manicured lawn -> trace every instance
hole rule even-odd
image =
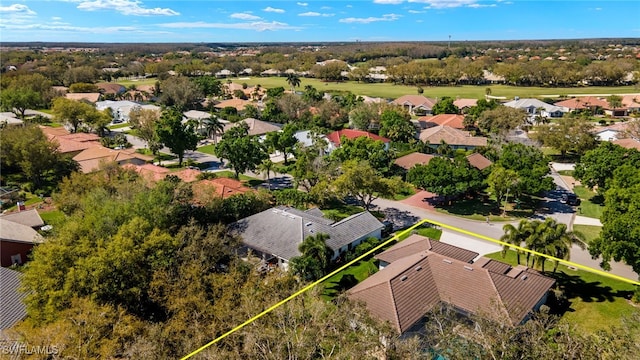
[[[197,151],[205,153],[212,155],[215,155],[214,150],[214,144],[210,144],[208,145],[207,145],[197,148]]]
[[[599,219],[602,215],[603,210],[604,206],[600,205],[600,201],[602,197],[598,195],[594,192],[583,186],[576,186],[574,189],[575,194],[582,200],[579,206],[578,215],[595,218]]]
[[[118,129],[128,127],[131,125],[127,123],[121,123],[119,124],[109,125],[108,128],[112,130],[114,129]]]
[[[533,213],[532,205],[528,204],[530,201],[522,202],[519,209],[515,209],[515,204],[511,203],[507,204],[507,209],[506,216],[502,216],[503,209],[495,201],[488,199],[483,199],[482,197],[453,201],[451,205],[440,205],[436,207],[437,212],[463,217],[468,219],[485,221],[488,215],[490,220],[495,222],[506,221],[510,221],[531,216]]]
[[[555,278],[559,287],[563,292],[569,303],[567,308],[560,312],[564,321],[569,322],[588,332],[594,332],[607,329],[614,325],[619,325],[621,320],[631,314],[636,309],[628,302],[634,290],[634,285],[582,270],[572,270],[563,265],[558,266],[558,272],[554,274],[550,271],[554,265],[547,262],[546,267],[546,275]],[[514,251],[508,251],[506,257],[502,259],[501,252],[487,255],[488,257],[511,264],[516,265],[516,255]]]
[[[600,233],[602,228],[600,226],[584,225],[574,225],[572,230],[582,233],[585,237],[586,242],[589,243],[598,237]]]
[[[440,240],[442,234],[442,230],[433,227],[428,224],[423,224],[415,229],[411,232],[406,233],[398,237],[398,241],[404,240],[410,236],[414,232],[420,235],[436,240]]]
[[[123,80],[116,80],[112,81],[112,82],[117,83],[126,87],[132,85],[154,85],[158,79],[156,78],[148,78],[146,79],[127,80],[121,79]]]
[[[244,182],[245,182],[250,186],[256,186],[262,184],[264,181],[260,179],[255,178],[240,174],[238,179]],[[224,171],[214,172],[217,177],[235,178],[235,173],[231,171],[226,170]]]
[[[164,152],[159,152],[155,159],[159,159],[158,158],[162,161],[165,161],[177,159],[178,158],[170,154],[162,153]],[[136,152],[142,154],[146,155],[153,156],[151,150],[145,148],[143,149],[137,149]]]
[[[573,170],[560,170],[559,169],[558,174],[565,176],[573,176],[574,172]]]
[[[424,91],[423,95],[429,97],[440,97],[444,96],[470,98],[485,98],[485,88],[490,87],[493,96],[504,96],[511,99],[515,96],[526,97],[542,97],[550,95],[630,93],[639,92],[631,86],[621,87],[595,87],[573,88],[516,87],[503,85],[481,86],[468,86],[452,86],[434,87],[422,86]],[[409,94],[417,94],[417,86],[396,85],[388,83],[377,83],[373,84],[348,81],[338,83],[332,82],[325,82],[310,78],[301,78],[301,85],[297,90],[301,91],[306,85],[311,85],[322,91],[350,91],[359,95],[388,98],[395,98]],[[286,82],[286,77],[252,77],[248,78],[231,78],[233,82],[241,84],[246,83],[251,86],[258,84],[266,88],[271,88],[281,86],[288,90],[289,86]]]
[[[377,260],[372,258],[368,260],[361,261],[326,280],[323,284],[324,286],[324,290],[322,296],[325,300],[329,300],[338,295],[342,291],[347,289],[340,285],[340,280],[347,275],[353,275],[358,283],[362,281],[371,275],[378,271]],[[349,284],[351,288],[354,284]]]
[[[39,212],[39,213],[41,217],[47,225],[48,224],[56,224],[63,220],[65,216],[63,212],[59,210],[51,210],[53,211]]]

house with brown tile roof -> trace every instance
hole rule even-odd
[[[635,149],[640,151],[640,140],[631,138],[625,138],[627,139],[623,139],[612,141],[612,143],[628,149]]]
[[[351,140],[362,137],[367,137],[373,140],[382,141],[385,145],[385,149],[388,149],[390,141],[390,139],[381,136],[365,131],[350,129],[344,129],[342,130],[338,130],[326,135],[326,139],[329,141],[328,152],[337,149],[341,144],[342,138],[345,138]]]
[[[249,192],[255,192],[255,190],[246,186],[241,182],[237,180],[228,178],[216,178],[212,179],[208,179],[199,181],[193,185],[194,198],[196,202],[200,203],[200,200],[205,200],[211,197],[211,196],[226,199],[232,196]]]
[[[75,156],[82,151],[90,148],[100,146],[100,138],[97,134],[81,133],[70,134],[57,136],[49,136],[50,140],[59,144],[58,151],[63,154],[67,154],[71,156]]]
[[[153,157],[137,153],[134,149],[125,149],[119,150],[111,149],[101,146],[96,146],[84,150],[72,158],[79,164],[81,172],[86,173],[94,172],[99,169],[100,163],[105,162],[110,162],[114,161],[120,165],[129,163],[137,165],[141,165],[149,161],[153,161]]]
[[[464,115],[452,114],[439,114],[432,116],[426,116],[418,118],[418,122],[421,128],[425,129],[436,126],[447,126],[461,130],[465,128],[464,123]]]
[[[488,159],[482,155],[478,153],[474,153],[466,157],[470,165],[480,170],[485,170],[483,169],[487,168],[492,165],[492,161]]]
[[[414,235],[408,244],[399,243],[376,257],[392,261],[380,271],[360,283],[348,291],[348,297],[352,300],[363,302],[371,314],[390,323],[400,334],[409,331],[419,322],[429,310],[442,303],[449,305],[464,315],[472,314],[481,316],[513,326],[523,323],[546,301],[548,292],[556,280],[542,275],[536,271],[523,266],[513,267],[484,257],[473,263],[468,259],[474,254],[450,245],[440,248],[434,246],[437,241],[420,239],[419,235]],[[409,255],[409,249],[414,249],[418,251]]]
[[[400,97],[392,102],[394,104],[402,107],[406,109],[410,114],[415,115],[427,115],[431,113],[433,106],[438,102],[434,99],[430,98],[420,95],[405,95]]]
[[[396,165],[406,170],[410,170],[412,168],[417,165],[427,165],[435,156],[435,155],[419,153],[418,151],[413,153],[409,154],[396,159],[394,162]]]
[[[126,88],[123,85],[115,83],[98,83],[96,84],[95,84],[98,89],[99,92],[103,94],[108,94],[115,95],[126,92]]]
[[[419,135],[420,140],[430,145],[430,147],[437,148],[443,140],[454,149],[461,149],[470,150],[482,146],[486,146],[488,139],[485,137],[477,137],[471,136],[469,132],[464,131],[445,126],[436,126],[421,131]]]
[[[222,109],[226,107],[231,107],[235,108],[239,111],[243,111],[247,105],[253,104],[249,100],[235,99],[229,99],[227,100],[223,100],[214,105],[214,107],[218,109]]]
[[[263,135],[272,132],[280,131],[283,125],[264,121],[252,118],[247,118],[235,123],[230,123],[225,125],[223,131],[224,132],[228,131],[231,128],[237,126],[242,123],[246,124],[249,128],[248,135],[253,136]]]
[[[626,95],[622,96],[622,106],[628,109],[628,111],[632,113],[635,112],[640,112],[640,94],[635,94],[631,95]]]
[[[461,98],[460,99],[456,99],[453,103],[462,113],[466,113],[466,110],[477,105],[478,99],[469,99]]]
[[[102,94],[100,93],[68,93],[64,95],[68,99],[79,101],[86,101],[91,103],[95,103],[99,101],[101,98]]]
[[[577,97],[558,102],[557,101],[554,105],[562,108],[564,112],[573,112],[571,111],[590,109],[592,110],[598,107],[604,109],[610,108],[607,101],[593,96],[584,96],[582,97]]]
[[[136,171],[141,177],[150,182],[155,182],[163,180],[171,171],[167,168],[151,164],[146,163],[141,165],[131,164],[133,163],[122,164],[122,168],[130,169]]]

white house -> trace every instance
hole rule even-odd
[[[564,112],[562,108],[558,106],[552,105],[539,100],[530,98],[528,99],[522,99],[516,98],[515,100],[505,103],[504,106],[525,110],[530,116],[538,115],[538,109],[541,109],[540,116],[548,118],[558,118],[563,116]]]

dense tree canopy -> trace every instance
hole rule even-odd
[[[222,138],[215,147],[215,152],[217,156],[228,161],[230,167],[234,170],[236,178],[248,170],[254,171],[261,164],[263,160],[268,159],[268,155],[258,138],[248,136],[248,126],[243,123],[229,129],[223,134]]]
[[[547,158],[539,149],[521,144],[511,143],[503,146],[496,164],[508,170],[512,170],[516,172],[518,176],[517,194],[528,194],[532,195],[551,190],[554,186],[553,179],[547,176],[550,172]]]
[[[341,167],[341,173],[331,184],[335,192],[343,197],[350,196],[354,196],[367,211],[370,208],[374,200],[381,196],[393,196],[401,186],[401,181],[397,178],[385,178],[378,174],[376,170],[366,161],[348,160],[343,163]]]
[[[454,197],[472,193],[482,190],[485,186],[481,172],[476,168],[471,166],[465,158],[453,160],[445,157],[435,157],[426,165],[418,165],[409,170],[406,180],[416,186],[445,197]]]
[[[395,109],[385,109],[382,113],[380,120],[380,128],[379,135],[386,137],[395,142],[399,142],[406,143],[415,141],[416,128],[410,120],[409,114]]]
[[[159,120],[156,124],[155,130],[159,141],[169,148],[173,154],[178,155],[179,164],[181,167],[184,155],[187,150],[197,150],[198,136],[195,129],[196,125],[192,122],[183,123],[182,120],[183,117],[182,112],[175,108],[169,108],[164,110]]]
[[[587,151],[597,147],[597,141],[594,134],[592,133],[593,123],[585,118],[577,117],[564,117],[557,120],[555,124],[542,125],[538,127],[536,133],[532,137],[540,142],[545,146],[551,147],[560,151],[562,156],[569,152],[580,155]]]
[[[493,109],[489,109],[482,112],[478,117],[477,122],[478,128],[487,133],[491,133],[505,136],[504,135],[511,130],[515,129],[525,123],[527,119],[527,114],[523,110],[504,106],[500,106]]]
[[[380,173],[386,173],[390,169],[393,158],[392,152],[386,149],[386,144],[381,141],[372,139],[364,136],[353,139],[342,138],[340,147],[332,152],[330,157],[341,162],[349,160],[364,160],[368,161],[370,165]]]
[[[450,97],[443,97],[433,106],[432,111],[433,115],[444,114],[459,114],[459,109],[453,103],[454,99]]]
[[[586,152],[576,164],[575,168],[574,177],[582,182],[582,184],[593,189],[597,188],[598,192],[603,193],[607,190],[609,186],[608,182],[613,178],[614,171],[619,167],[626,164],[640,167],[640,152],[634,149],[627,149],[607,141],[600,144],[597,148]]]

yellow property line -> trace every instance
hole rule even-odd
[[[248,325],[309,290],[352,265],[377,251],[402,236],[418,227],[426,222],[451,230],[469,235],[498,244],[512,248],[566,264],[588,271],[640,286],[640,282],[635,281],[600,270],[565,260],[557,258],[534,251],[497,240],[492,238],[428,219],[423,219],[414,225],[391,238],[360,256],[312,283],[256,315],[204,345],[180,359],[185,360],[190,358],[201,352],[225,338]]]

